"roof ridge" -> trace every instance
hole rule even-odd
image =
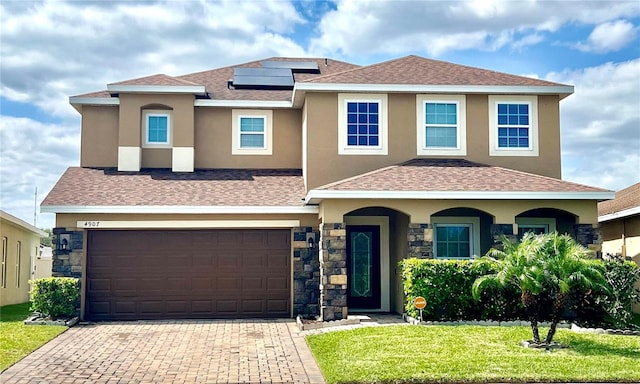
[[[305,81],[303,82],[314,82],[314,80],[320,79],[324,78],[343,74],[370,68],[380,65],[389,63],[395,61],[413,56],[416,57],[420,57],[415,55],[408,55],[400,58],[391,59],[379,63],[375,63],[367,65],[362,66],[358,66],[358,68],[354,68],[347,70],[331,74],[322,75]],[[356,65],[358,64],[353,64]]]

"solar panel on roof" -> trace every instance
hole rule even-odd
[[[294,81],[291,70],[287,68],[234,68],[234,72],[233,85],[236,87],[262,87],[289,88],[294,86]]]
[[[319,70],[317,62],[313,61],[262,61],[262,68],[286,68],[290,69],[294,72],[311,71],[317,71]]]

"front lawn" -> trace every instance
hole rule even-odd
[[[340,331],[308,336],[307,340],[328,383],[368,383],[372,382],[453,383],[516,382],[640,382],[640,337],[612,335],[578,334],[561,328],[553,339],[570,348],[550,352],[520,347],[520,341],[532,338],[529,327],[435,326],[389,326],[385,327],[369,327],[348,331]],[[541,330],[546,336],[546,328]]]
[[[30,313],[30,303],[11,305],[0,307],[0,349],[3,351],[0,354],[0,371],[4,370],[67,329],[67,327],[62,326],[24,325],[23,321],[27,318]]]

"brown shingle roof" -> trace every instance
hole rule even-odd
[[[43,206],[301,206],[305,193],[301,170],[235,170],[229,169],[207,170],[198,170],[192,173],[174,173],[167,169],[154,169],[137,172],[118,172],[113,169],[98,169],[69,167],[42,203]]]
[[[480,191],[495,192],[609,192],[606,190],[519,171],[457,159],[415,159],[402,164],[391,166],[322,186],[316,189],[322,190],[367,191],[454,191],[476,192]]]
[[[108,85],[146,85],[169,86],[189,86],[200,85],[200,84],[182,79],[170,76],[163,74],[158,74],[149,76],[123,81],[110,84]]]
[[[617,192],[614,199],[598,203],[598,215],[601,216],[622,211],[633,208],[640,207],[640,182],[630,186]]]
[[[203,85],[213,100],[257,100],[280,101],[290,101],[292,96],[292,90],[265,90],[233,89],[228,86],[228,81],[233,79],[233,69],[243,67],[260,67],[262,61],[313,61],[317,62],[320,72],[319,74],[305,73],[294,73],[295,81],[300,82],[308,80],[314,77],[337,73],[359,67],[358,65],[348,63],[336,60],[321,58],[296,58],[274,57],[216,69],[173,77],[165,75],[157,75],[115,83],[119,85]],[[188,84],[158,84],[158,81],[163,82],[184,81]],[[87,93],[78,97],[106,97],[97,95],[101,93]]]
[[[499,86],[558,86],[562,84],[521,76],[514,75],[441,61],[411,55],[402,58],[362,67],[335,74],[317,77],[308,82],[319,83],[370,84],[400,84],[423,85],[476,85]]]

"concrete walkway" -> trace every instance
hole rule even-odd
[[[207,320],[108,322],[76,326],[70,329],[0,374],[0,383],[141,383],[325,383],[321,373],[301,333],[292,319],[280,320]]]

